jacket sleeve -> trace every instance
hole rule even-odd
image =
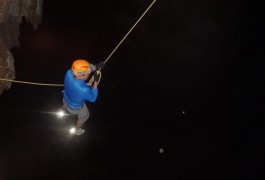
[[[90,102],[95,102],[97,98],[98,94],[98,90],[99,89],[95,88],[88,87],[86,95],[86,100]]]

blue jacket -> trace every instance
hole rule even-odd
[[[67,105],[73,109],[78,109],[82,107],[86,100],[90,102],[95,102],[98,95],[98,89],[96,88],[92,88],[86,84],[85,80],[76,80],[70,69],[66,72],[66,73],[64,81],[64,90],[63,94],[64,100],[67,104]]]

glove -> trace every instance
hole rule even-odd
[[[99,70],[104,68],[105,64],[103,61],[100,62],[96,64],[96,69]]]
[[[100,72],[97,70],[94,74],[94,81],[99,82],[100,78]]]

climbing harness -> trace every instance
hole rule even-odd
[[[145,15],[153,5],[156,1],[157,0],[153,0],[153,1],[144,12],[131,28],[123,38],[114,49],[106,59],[104,62],[106,64],[107,62],[119,47],[131,32],[136,26],[139,22]],[[64,84],[52,84],[40,83],[32,82],[22,81],[14,80],[10,79],[0,78],[0,81],[4,81],[16,83],[28,84],[32,85],[47,86],[64,86]],[[94,80],[94,76],[93,75],[87,84],[90,85],[92,84]],[[99,83],[101,78],[101,73],[99,69],[99,72],[100,76],[98,84]]]

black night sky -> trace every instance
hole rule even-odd
[[[246,0],[207,0],[203,1],[187,0],[158,0],[110,59],[102,71],[103,75],[99,88],[99,95],[96,103],[87,103],[91,116],[85,125],[86,134],[77,137],[69,136],[68,129],[75,121],[75,117],[71,116],[59,121],[54,114],[62,105],[62,87],[46,87],[12,83],[11,89],[3,93],[0,97],[1,124],[0,129],[0,179],[85,179],[146,180],[150,179],[169,180],[252,180],[265,178],[265,114],[264,107],[265,55],[264,51],[265,29],[264,19],[265,14],[262,2]],[[144,0],[116,0],[110,1],[102,0],[92,1],[44,1],[42,22],[36,31],[24,20],[20,27],[20,47],[12,49],[15,58],[16,80],[47,83],[63,83],[64,75],[75,58],[86,58],[92,63],[104,61],[152,1]]]

